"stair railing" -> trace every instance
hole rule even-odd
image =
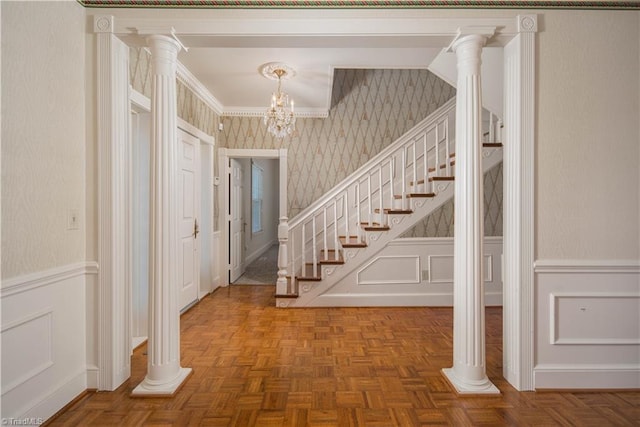
[[[366,243],[363,225],[368,230],[385,230],[388,225],[388,215],[391,210],[410,210],[410,195],[433,193],[435,188],[429,178],[449,176],[453,174],[450,156],[454,151],[455,125],[455,98],[453,98],[385,149],[288,222],[288,258],[287,267],[290,283],[286,293],[297,293],[297,280],[320,280],[321,265],[342,263],[344,255],[341,250],[344,243]]]

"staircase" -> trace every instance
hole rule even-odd
[[[282,282],[277,286],[276,303],[279,307],[313,306],[316,299],[406,231],[453,196],[455,173],[455,98],[449,101],[307,208],[289,222],[285,240],[280,236],[279,276],[286,276],[286,286]],[[483,168],[485,172],[502,160],[502,143],[495,142],[501,123],[489,112],[484,135]]]

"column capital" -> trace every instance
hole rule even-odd
[[[492,26],[468,26],[458,28],[457,35],[447,48],[447,52],[454,52],[461,44],[473,41],[483,46],[485,45],[487,40],[495,34],[496,27]]]

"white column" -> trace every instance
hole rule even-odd
[[[148,358],[146,378],[131,393],[135,396],[172,396],[191,373],[191,369],[180,367],[180,321],[179,316],[177,278],[178,271],[177,266],[177,187],[176,74],[177,54],[181,46],[172,38],[160,35],[153,35],[146,38],[151,51],[152,73],[151,118],[150,240],[149,253],[149,334],[147,346]]]
[[[481,130],[481,74],[480,69],[482,48],[494,29],[475,29],[467,33],[463,32],[451,46],[457,57],[456,150],[454,260],[454,291],[453,367],[442,371],[459,394],[498,394],[499,390],[490,382],[486,374],[485,349],[484,276],[483,241],[484,237],[483,222],[484,209]]]

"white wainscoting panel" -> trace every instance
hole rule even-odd
[[[453,238],[400,238],[391,242],[377,254],[343,279],[314,301],[314,305],[339,306],[453,306]],[[502,237],[485,237],[485,305],[502,305]]]
[[[584,261],[545,260],[536,262],[535,268],[536,322],[535,388],[539,389],[550,388],[640,388],[640,263],[636,261]]]
[[[2,349],[2,403],[1,412],[3,417],[47,419],[87,389],[87,324],[88,312],[93,312],[94,307],[87,311],[87,278],[93,280],[97,270],[97,263],[79,263],[2,281],[0,296],[2,307],[2,327],[1,331]]]
[[[416,255],[406,255],[404,256],[379,256],[374,258],[367,264],[357,272],[357,281],[358,285],[415,284],[420,282],[420,257]],[[394,272],[390,276],[389,272]]]

